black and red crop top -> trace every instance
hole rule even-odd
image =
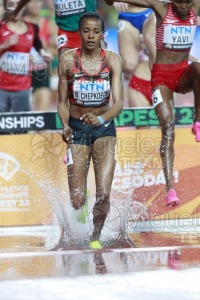
[[[79,48],[76,52],[74,58],[74,66],[70,76],[68,76],[68,95],[70,104],[72,104],[87,107],[97,107],[105,105],[109,103],[110,97],[110,89],[111,85],[110,72],[109,66],[106,54],[102,48],[100,51],[100,69],[96,74],[92,75],[88,74],[83,68],[81,61],[81,49]]]

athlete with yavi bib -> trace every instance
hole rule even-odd
[[[189,66],[189,53],[193,43],[197,22],[197,17],[200,7],[200,0],[173,0],[169,1],[147,0],[121,0],[116,2],[123,2],[139,6],[152,8],[155,13],[157,22],[156,35],[156,60],[153,66],[151,76],[152,92],[153,90],[152,100],[160,125],[162,133],[162,138],[160,150],[166,183],[166,189],[167,193],[166,202],[166,206],[173,206],[179,204],[179,200],[173,186],[174,145],[175,134],[174,129],[173,92],[185,94],[190,91],[194,91],[195,105],[195,116],[192,131],[194,132],[196,141],[200,142],[200,62],[192,62]],[[104,0],[107,4],[112,5],[114,1],[110,0]]]

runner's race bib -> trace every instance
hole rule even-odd
[[[57,16],[62,16],[75,15],[80,13],[84,13],[86,11],[86,7],[85,0],[54,0],[54,4],[55,10]]]
[[[0,58],[0,70],[4,72],[6,72],[10,74],[21,75],[28,75],[29,71],[29,64],[30,56],[28,53],[18,52],[5,52]]]
[[[163,44],[164,48],[172,49],[177,50],[186,50],[191,48],[194,38],[196,27],[197,26],[179,26],[167,25],[164,27],[164,31]]]
[[[74,98],[76,103],[81,105],[88,106],[98,106],[103,104],[109,96],[110,92],[110,81],[106,80],[98,81],[90,82],[92,81],[83,81],[75,80],[73,89],[74,93]]]

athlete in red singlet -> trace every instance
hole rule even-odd
[[[189,53],[192,46],[197,22],[197,17],[200,7],[200,0],[173,0],[169,1],[149,0],[120,0],[119,2],[125,2],[140,6],[149,7],[153,9],[156,15],[157,21],[156,44],[157,50],[156,57],[156,61],[153,67],[151,76],[152,80],[153,92],[152,98],[156,113],[161,127],[162,135],[162,140],[160,150],[166,182],[166,192],[167,190],[166,204],[171,206],[176,205],[180,202],[173,187],[174,142],[175,137],[174,128],[173,94],[173,92],[185,94],[190,91],[194,91],[195,105],[195,114],[194,123],[192,129],[196,136],[196,142],[200,141],[200,62],[193,62],[189,65],[188,63]],[[104,0],[107,4],[112,5],[114,0]]]
[[[1,49],[5,43],[9,44],[9,41],[11,45],[1,50],[1,70],[0,77],[1,75],[0,86],[1,90],[15,91],[20,90],[29,90],[30,86],[31,79],[29,73],[29,53],[32,46],[34,42],[34,37],[35,33],[34,28],[30,23],[24,22],[24,24],[26,31],[18,36],[14,34],[14,32],[5,23],[1,24],[0,33],[0,37]]]
[[[29,92],[31,83],[31,79],[29,70],[30,56],[30,50],[33,44],[38,51],[44,51],[43,47],[38,35],[39,30],[38,26],[24,21],[21,16],[23,12],[23,10],[15,20],[7,23],[0,23],[0,100],[0,112],[7,112],[11,110],[16,112],[19,111],[26,111],[30,110],[29,97]],[[5,9],[14,9],[19,1],[17,0],[7,0],[5,3]],[[48,59],[45,55],[44,59]]]
[[[88,169],[92,158],[96,182],[96,201],[93,210],[93,217],[94,229],[90,239],[89,247],[101,250],[102,246],[99,240],[101,231],[110,208],[110,196],[111,186],[114,174],[115,162],[116,131],[113,119],[122,112],[122,83],[121,79],[122,73],[122,66],[120,56],[112,51],[107,50],[103,50],[98,46],[104,30],[104,23],[102,18],[97,13],[86,13],[80,18],[79,25],[79,31],[82,42],[82,48],[69,50],[61,55],[59,66],[59,90],[58,113],[63,125],[63,136],[64,140],[67,144],[67,159],[68,179],[71,201],[73,206],[77,211],[86,203],[87,179]],[[112,93],[113,105],[109,104],[111,89]]]

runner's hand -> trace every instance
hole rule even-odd
[[[80,119],[83,120],[84,124],[96,126],[99,126],[100,125],[99,120],[98,120],[96,115],[92,113],[87,113],[83,115],[82,116]]]
[[[42,49],[40,50],[40,54],[43,58],[45,60],[43,61],[50,62],[54,59],[53,58],[52,54],[44,49]]]
[[[119,2],[114,2],[113,5],[118,12],[126,12],[128,9],[128,4],[127,3]]]
[[[69,126],[65,126],[63,129],[62,138],[65,143],[69,144],[73,143],[73,131]]]

